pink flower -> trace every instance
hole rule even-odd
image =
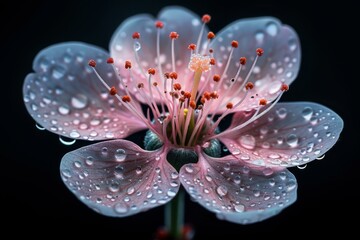
[[[257,222],[275,215],[295,201],[297,185],[296,178],[285,168],[305,164],[321,156],[335,144],[343,127],[342,119],[335,113],[322,105],[309,102],[277,103],[297,74],[300,66],[300,42],[294,30],[274,18],[268,17],[239,20],[229,25],[216,35],[208,30],[209,14],[200,18],[189,10],[179,7],[169,7],[162,10],[157,19],[147,15],[137,15],[126,20],[115,32],[110,43],[110,55],[100,48],[80,42],[68,42],[51,46],[38,53],[33,65],[35,72],[27,75],[23,89],[25,105],[33,118],[46,129],[59,135],[75,139],[90,140],[106,140],[68,153],[63,157],[60,168],[62,178],[67,187],[85,204],[103,215],[121,217],[132,215],[166,203],[176,195],[181,184],[197,202],[223,219],[242,224]],[[145,151],[134,143],[123,139],[134,133],[149,128],[145,138]],[[221,157],[222,143],[230,154]],[[221,126],[226,119],[231,119],[230,126]]]

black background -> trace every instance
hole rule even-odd
[[[297,178],[299,186],[297,202],[275,217],[260,223],[244,226],[217,220],[215,216],[187,198],[186,207],[186,220],[194,225],[196,232],[195,239],[204,239],[209,236],[219,237],[223,236],[256,237],[262,235],[273,237],[280,237],[333,233],[348,234],[355,229],[349,217],[357,217],[358,209],[358,156],[356,156],[358,140],[358,121],[356,117],[359,101],[355,99],[356,84],[359,80],[355,74],[359,44],[355,36],[358,29],[354,23],[356,18],[355,5],[339,4],[318,5],[291,1],[284,3],[249,1],[236,1],[237,5],[224,1],[138,1],[89,1],[85,2],[49,1],[34,1],[26,3],[9,2],[1,7],[1,89],[1,117],[5,134],[1,148],[1,184],[2,219],[6,219],[6,225],[14,226],[20,231],[11,231],[14,236],[19,233],[24,233],[28,236],[46,236],[45,230],[51,230],[51,234],[71,234],[113,236],[122,240],[124,235],[129,234],[137,239],[151,239],[156,228],[163,224],[163,207],[158,208],[127,218],[119,219],[104,217],[93,212],[79,201],[66,189],[59,176],[59,161],[64,154],[86,144],[79,142],[71,146],[64,146],[58,141],[58,137],[49,132],[36,130],[34,122],[27,112],[23,103],[22,86],[25,76],[32,71],[32,60],[40,50],[52,44],[65,41],[81,41],[107,48],[112,33],[125,18],[138,13],[150,13],[156,16],[159,10],[166,5],[182,5],[201,15],[208,12],[213,18],[209,25],[212,31],[216,32],[229,23],[239,18],[270,15],[293,27],[298,32],[302,46],[302,65],[297,79],[283,97],[281,101],[314,101],[329,107],[339,114],[345,122],[345,128],[337,144],[326,155],[324,160],[311,162],[305,170],[291,169]]]

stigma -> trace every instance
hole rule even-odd
[[[211,59],[210,57],[205,55],[205,56],[198,54],[192,54],[190,58],[190,60],[188,66],[189,69],[194,72],[197,71],[207,72],[207,71],[211,70]]]

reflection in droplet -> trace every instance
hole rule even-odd
[[[85,108],[88,102],[88,98],[84,95],[80,94],[77,94],[77,95],[71,98],[71,104],[74,108],[79,109]]]
[[[45,130],[45,127],[42,126],[37,123],[35,125],[38,130]]]
[[[256,145],[256,140],[254,136],[247,134],[248,135],[244,135],[240,137],[240,144],[245,148],[250,149],[254,149]]]

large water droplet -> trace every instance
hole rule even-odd
[[[278,32],[278,28],[276,24],[273,22],[271,22],[267,24],[266,27],[266,31],[269,35],[274,37],[275,36],[276,36]]]
[[[69,134],[71,138],[79,138],[80,136],[80,135],[77,131],[73,131]]]
[[[226,195],[228,191],[227,187],[222,185],[221,185],[217,187],[216,190],[216,191],[219,195],[220,196],[222,197]]]
[[[284,119],[285,118],[287,114],[287,110],[285,108],[281,108],[276,111],[276,112],[279,118]]]
[[[73,145],[76,141],[76,139],[68,139],[62,136],[59,136],[59,141],[63,144],[69,146],[69,145]]]
[[[60,114],[65,115],[69,114],[70,110],[70,108],[68,106],[64,105],[63,106],[59,106],[58,110]]]
[[[256,140],[254,136],[247,134],[249,135],[245,135],[241,136],[239,140],[241,145],[245,148],[250,149],[254,149],[256,145]]]
[[[135,192],[135,188],[133,187],[129,187],[127,190],[127,194],[131,195],[132,194]]]
[[[88,98],[84,95],[80,94],[77,94],[77,95],[71,98],[71,104],[74,108],[79,109],[85,108],[88,102]]]
[[[56,79],[60,79],[61,78],[65,75],[66,71],[67,70],[63,67],[59,66],[54,66],[54,68],[52,70],[52,77]]]
[[[169,197],[173,197],[177,194],[176,193],[175,189],[170,188],[167,192],[167,194]]]
[[[194,170],[192,165],[188,165],[185,167],[185,171],[188,173],[193,173]]]
[[[305,107],[302,112],[302,115],[305,120],[308,121],[311,119],[313,113],[313,109],[310,107]]]
[[[134,44],[134,49],[135,51],[139,51],[141,49],[141,45],[137,40]]]
[[[66,169],[62,170],[62,173],[64,177],[69,178],[71,177],[71,173],[69,169]]]
[[[112,192],[118,192],[120,188],[119,184],[117,183],[112,183],[111,185],[110,183],[109,190]]]
[[[245,206],[241,204],[236,204],[238,205],[234,205],[234,207],[235,211],[240,213],[245,211]]]
[[[115,157],[116,161],[120,162],[124,161],[126,157],[126,153],[124,149],[117,149],[115,153]]]
[[[86,164],[90,166],[93,165],[94,161],[93,157],[92,156],[88,156],[85,161]]]
[[[121,214],[126,214],[128,212],[128,208],[124,205],[122,203],[118,203],[114,205],[114,209],[116,213]]]
[[[298,144],[298,138],[295,134],[291,134],[287,136],[286,143],[291,147],[296,147]]]

